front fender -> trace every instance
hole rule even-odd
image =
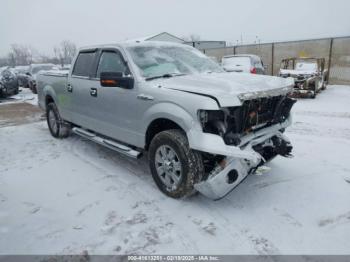
[[[164,118],[172,121],[179,125],[187,133],[195,123],[196,118],[194,119],[195,116],[193,116],[187,111],[179,105],[169,102],[163,102],[154,105],[147,110],[144,114],[142,126],[144,135],[148,127],[154,120]]]

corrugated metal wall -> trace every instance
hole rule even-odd
[[[330,78],[334,83],[343,84],[349,84],[350,82],[350,37],[348,38],[342,38],[334,39],[333,42],[332,52],[331,57],[331,61]]]
[[[260,56],[267,67],[267,73],[275,76],[278,72],[280,67],[280,63],[283,58],[308,56],[311,57],[321,57],[326,59],[326,67],[328,67],[329,60],[331,61],[329,82],[332,84],[350,84],[350,37],[341,37],[339,38],[320,39],[285,42],[263,44],[239,46],[216,49],[207,49],[203,51],[209,56],[215,56],[220,62],[223,55],[238,54],[255,54]]]

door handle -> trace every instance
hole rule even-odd
[[[137,96],[137,98],[143,100],[150,101],[154,100],[154,97],[148,95],[142,94],[141,94]]]
[[[67,84],[67,91],[71,93],[72,91],[73,93],[73,86],[71,84]]]
[[[90,95],[94,97],[97,97],[97,89],[95,88],[91,88],[90,91]]]

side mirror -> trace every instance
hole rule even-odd
[[[28,76],[31,76],[31,73],[29,72],[24,73]]]
[[[132,89],[134,85],[134,78],[130,76],[123,76],[123,73],[119,72],[101,72],[100,75],[100,82],[101,86],[108,87],[119,87],[127,89]]]

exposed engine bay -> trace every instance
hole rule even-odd
[[[255,152],[259,157],[257,161],[251,161],[244,158],[229,157],[221,155],[215,155],[207,153],[203,153],[203,160],[206,174],[202,182],[196,185],[196,189],[208,196],[214,199],[219,199],[229,192],[243,180],[248,175],[255,172],[260,166],[278,156],[291,157],[292,146],[289,140],[283,135],[284,129],[278,129],[271,133],[259,135],[270,128],[274,128],[279,124],[286,122],[289,118],[291,109],[296,100],[285,95],[280,96],[266,97],[257,99],[247,100],[243,102],[242,106],[223,108],[220,110],[199,110],[198,115],[204,133],[215,134],[221,136],[227,146],[234,146],[251,153]],[[250,135],[254,135],[253,141],[245,138]]]
[[[250,133],[275,124],[284,122],[289,116],[292,107],[296,100],[285,96],[277,96],[273,97],[262,98],[244,101],[242,106],[224,108],[221,110],[200,110],[198,114],[204,132],[220,135],[227,145],[241,146],[241,138]]]

